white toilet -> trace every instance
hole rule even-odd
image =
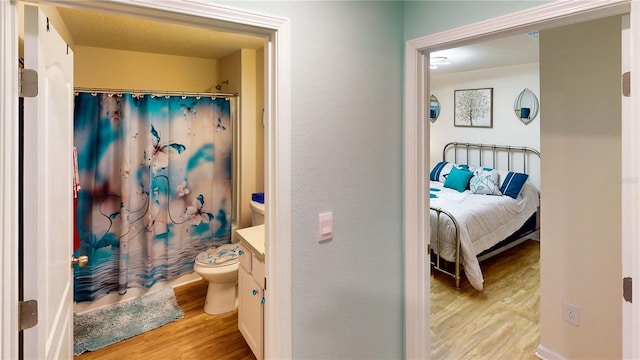
[[[205,302],[204,311],[209,314],[213,315],[225,313],[234,310],[237,306],[237,294],[238,276],[239,256],[240,252],[238,244],[226,244],[221,246],[209,249],[198,254],[194,263],[194,271],[197,273],[209,283]]]
[[[252,225],[254,226],[264,224],[265,220],[265,207],[264,203],[257,202],[252,200],[250,203],[251,212],[252,216]]]

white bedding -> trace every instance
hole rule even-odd
[[[530,184],[526,183],[517,199],[506,196],[499,196],[474,194],[467,190],[461,193],[455,190],[444,188],[442,182],[430,181],[430,206],[444,209],[451,213],[456,219],[460,226],[461,254],[461,265],[470,284],[478,290],[482,290],[484,282],[477,255],[501,241],[519,229],[536,211],[539,205],[539,198],[537,190]],[[454,261],[455,252],[454,239],[454,228],[452,222],[444,214],[440,216],[439,232],[441,241],[439,254],[448,261]],[[431,211],[431,249],[436,249],[435,239],[436,219],[435,211]]]

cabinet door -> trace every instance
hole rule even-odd
[[[242,334],[258,360],[262,359],[263,335],[263,307],[262,305],[263,291],[259,284],[253,279],[252,275],[247,272],[242,268],[239,269],[239,281],[240,291],[239,298],[240,302],[238,326]]]
[[[240,244],[239,246],[240,250],[240,264],[242,268],[243,266],[245,270],[250,273],[252,272],[252,259],[253,255],[252,254],[248,249],[248,248],[241,243]]]

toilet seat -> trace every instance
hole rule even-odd
[[[202,252],[197,255],[195,261],[199,266],[212,268],[233,265],[239,262],[239,257],[241,252],[238,244],[227,244],[208,249]]]
[[[196,260],[196,263],[200,266],[206,268],[214,268],[227,266],[237,264],[239,261],[239,259],[235,259],[227,261],[220,263],[209,263],[203,262]]]

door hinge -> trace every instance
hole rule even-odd
[[[630,72],[625,72],[622,77],[622,88],[623,96],[628,97],[630,97],[630,85],[631,87],[630,80]]]
[[[26,69],[20,68],[19,71],[18,81],[19,81],[18,87],[19,97],[36,97],[38,93],[38,74],[36,70],[30,69]]]
[[[630,277],[626,277],[624,278],[623,279],[623,297],[625,301],[632,303],[632,278]]]
[[[34,327],[38,322],[38,312],[37,305],[38,305],[36,300],[29,300],[25,301],[19,301],[19,329],[20,331]]]

